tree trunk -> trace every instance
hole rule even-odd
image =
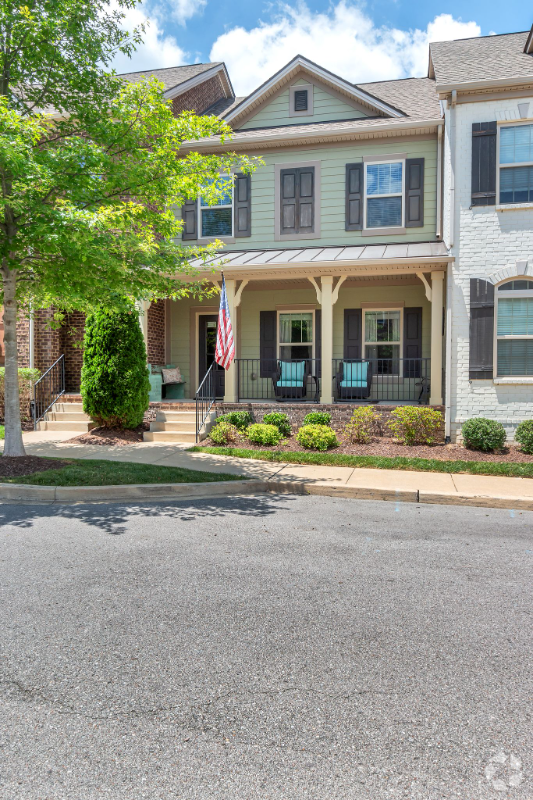
[[[26,455],[23,443],[21,425],[18,371],[17,334],[16,328],[17,316],[16,283],[16,272],[5,267],[2,271],[4,296],[4,336],[5,358],[4,400],[5,416],[5,433],[4,456],[22,456]]]

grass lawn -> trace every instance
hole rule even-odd
[[[181,483],[196,483],[235,480],[241,480],[241,476],[198,471],[180,468],[145,464],[127,463],[99,460],[74,460],[68,465],[57,469],[53,468],[54,459],[49,458],[51,469],[26,475],[10,477],[0,477],[0,482],[46,486],[96,486],[134,484]]]
[[[456,460],[446,461],[432,459],[409,457],[360,456],[322,452],[285,452],[223,447],[192,447],[188,451],[275,462],[293,463],[307,465],[343,466],[359,468],[367,468],[452,473],[465,473],[469,474],[533,478],[533,463],[489,462]]]
[[[4,439],[5,437],[5,427],[2,425],[0,425],[0,440]]]

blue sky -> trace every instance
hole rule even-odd
[[[370,3],[351,0],[306,0],[283,2],[255,2],[251,0],[146,0],[134,10],[128,12],[125,25],[128,29],[150,19],[144,42],[131,60],[118,58],[115,65],[118,72],[208,61],[226,61],[237,95],[247,94],[299,52],[351,81],[358,82],[406,77],[426,74],[428,42],[529,29],[533,23],[532,7],[524,0],[462,0],[428,0],[421,2],[410,0],[374,0]]]

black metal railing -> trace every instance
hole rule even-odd
[[[33,387],[32,413],[34,422],[34,429],[37,429],[37,424],[45,415],[57,400],[61,396],[65,393],[65,358],[62,354],[44,373],[36,382]]]
[[[370,358],[368,359],[333,359],[334,389],[335,401],[406,402],[429,403],[430,385],[430,358]]]
[[[195,430],[196,432],[196,442],[198,442],[200,437],[201,431],[208,417],[216,398],[215,362],[213,362],[208,369],[195,394],[196,418]]]
[[[289,359],[246,359],[240,358],[236,360],[237,376],[237,400],[269,400],[307,402],[319,402],[321,371],[320,359],[299,358]]]

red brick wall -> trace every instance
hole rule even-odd
[[[220,77],[217,75],[196,86],[175,98],[172,104],[173,108],[173,112],[176,116],[185,110],[191,110],[198,114],[202,113],[213,104],[226,96]]]
[[[18,366],[21,367],[30,367],[29,348],[29,329],[30,325],[28,317],[19,316],[17,320],[17,344]]]
[[[76,345],[83,341],[85,325],[85,315],[81,312],[75,311],[65,316],[65,321],[60,331],[61,337],[61,349],[65,356],[65,383],[67,392],[75,392],[79,391],[81,380],[81,371],[83,360],[83,347]]]
[[[57,329],[50,329],[49,324],[53,317],[56,309],[52,307],[51,308],[38,310],[35,315],[34,331],[35,341],[34,348],[35,346],[34,359],[36,368],[43,372],[62,354],[61,332]]]
[[[166,361],[165,337],[166,331],[165,300],[160,300],[152,303],[147,313],[148,323],[147,359],[150,364],[164,365]]]

